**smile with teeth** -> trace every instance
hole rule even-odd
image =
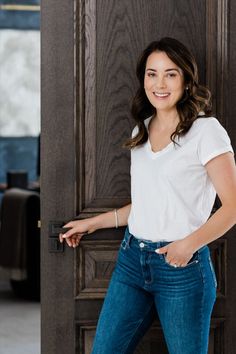
[[[163,93],[153,92],[153,94],[157,97],[161,98],[165,98],[169,96],[171,94],[169,93]]]

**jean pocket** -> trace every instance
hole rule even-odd
[[[195,265],[199,262],[199,253],[196,251],[193,255],[191,259],[189,261],[185,266],[176,266],[176,267],[173,265],[167,262],[166,257],[167,256],[163,254],[163,258],[165,262],[165,264],[172,268],[177,269],[183,269],[194,266]]]
[[[211,271],[212,274],[215,287],[216,289],[217,287],[217,280],[213,264],[211,258],[210,254],[208,257],[208,259]]]

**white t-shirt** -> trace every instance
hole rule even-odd
[[[129,232],[138,238],[154,241],[173,241],[187,236],[206,222],[209,217],[215,201],[216,192],[204,166],[208,161],[220,154],[230,151],[234,154],[230,139],[226,131],[217,119],[213,117],[203,118],[199,117],[193,124],[185,136],[174,138],[181,146],[176,145],[172,142],[159,152],[153,152],[149,140],[145,143],[136,147],[131,150],[131,198],[132,204],[128,220]],[[132,137],[136,136],[138,129],[137,124],[132,131]],[[148,117],[144,122],[148,131],[148,123],[152,117]]]

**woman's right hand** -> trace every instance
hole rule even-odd
[[[71,221],[64,225],[62,227],[69,228],[71,229],[69,230],[64,233],[59,234],[59,239],[61,243],[65,240],[67,243],[69,247],[74,247],[74,248],[78,246],[81,239],[84,234],[89,234],[97,230],[92,222],[91,218],[88,218],[84,219]]]

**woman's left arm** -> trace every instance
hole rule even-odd
[[[156,250],[156,252],[162,254],[167,253],[166,260],[171,264],[175,264],[181,266],[185,266],[197,250],[222,236],[236,224],[236,169],[234,157],[231,152],[226,152],[210,160],[205,166],[208,174],[220,199],[222,206],[199,228],[184,238],[173,242]]]
[[[205,167],[210,178],[218,195],[222,205],[202,226],[190,234],[184,239],[187,243],[189,248],[194,252],[203,246],[217,239],[222,236],[236,224],[236,169],[234,155],[230,152],[226,152],[214,158],[207,163]]]

